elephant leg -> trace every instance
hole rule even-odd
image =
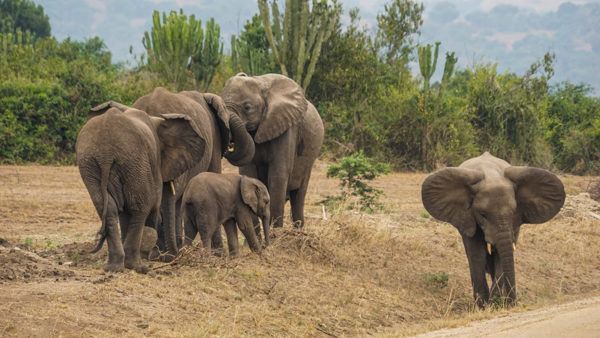
[[[236,220],[241,232],[243,233],[250,247],[253,252],[260,252],[260,247],[254,228],[254,226],[251,219],[248,219],[238,219]]]
[[[273,227],[283,227],[283,218],[286,198],[288,181],[289,174],[287,170],[275,166],[275,168],[269,168],[268,184],[267,185],[270,196],[270,212],[272,219],[272,223]]]
[[[105,271],[112,272],[119,272],[124,270],[124,259],[125,255],[120,235],[118,210],[112,197],[109,194],[109,199],[107,207],[106,220],[105,220],[107,229],[108,261],[104,268]]]
[[[214,232],[211,237],[211,246],[214,254],[218,256],[222,256],[223,254],[223,243],[220,224],[214,227],[216,228]]]
[[[225,222],[224,226],[227,238],[229,256],[237,256],[239,252],[239,248],[238,233],[235,219],[230,219]]]
[[[136,212],[130,214],[130,222],[128,225],[128,231],[125,237],[124,245],[125,259],[124,264],[126,268],[134,270],[139,273],[146,273],[149,271],[148,267],[142,264],[140,251],[143,229],[149,212]]]
[[[183,223],[184,229],[185,238],[184,239],[184,246],[188,246],[192,244],[198,232],[198,230],[193,220],[186,211],[186,212],[183,217],[184,221]]]
[[[310,175],[310,170],[308,176],[304,179],[300,188],[296,190],[290,191],[290,198],[292,217],[293,223],[296,228],[301,228],[305,225],[304,212],[304,207],[306,195],[308,187],[308,183]]]
[[[129,215],[125,212],[123,212],[119,214],[120,234],[122,243],[123,242],[125,241],[125,237],[128,231],[128,226],[130,222],[129,219]]]
[[[176,241],[179,249],[182,245],[184,239],[183,226],[182,217],[181,206],[182,202],[182,198],[179,198],[176,203],[176,218],[175,222],[176,230]]]
[[[489,290],[486,278],[486,269],[487,259],[486,244],[481,229],[477,227],[477,230],[473,237],[462,236],[463,242],[468,260],[475,301],[480,308],[483,308],[489,300]]]

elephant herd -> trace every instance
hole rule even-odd
[[[101,249],[105,241],[108,245],[108,260],[104,270],[116,272],[129,268],[144,274],[149,269],[142,261],[141,246],[152,237],[150,259],[173,260],[182,246],[191,244],[198,233],[204,247],[220,252],[223,248],[220,227],[224,226],[230,256],[238,253],[238,228],[244,235],[251,249],[256,252],[269,243],[270,227],[282,227],[285,202],[289,199],[294,227],[302,227],[304,223],[304,205],[312,167],[319,154],[324,138],[323,123],[315,107],[305,98],[303,89],[288,77],[275,74],[252,76],[240,73],[228,80],[220,96],[192,91],[173,93],[161,87],[135,101],[130,107],[111,100],[91,109],[88,120],[79,133],[76,146],[77,162],[82,178],[102,223],[94,253]],[[516,299],[514,253],[521,223],[545,223],[557,214],[565,200],[564,188],[557,176],[543,169],[513,166],[487,153],[468,160],[458,167],[445,168],[430,175],[422,184],[422,203],[431,216],[454,225],[462,237],[469,265],[475,301],[482,308],[494,297],[502,297],[512,304]],[[240,175],[222,174],[221,157],[239,168]],[[488,287],[486,273],[491,276],[492,286]],[[144,235],[155,232],[154,237]]]

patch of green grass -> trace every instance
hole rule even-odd
[[[424,281],[428,288],[437,289],[442,289],[448,286],[448,284],[449,276],[447,272],[440,271],[440,272],[429,273],[425,273],[424,276]]]

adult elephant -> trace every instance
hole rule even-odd
[[[194,161],[193,165],[174,178],[164,183],[161,196],[160,215],[157,226],[159,247],[167,252],[163,259],[169,260],[177,255],[178,249],[182,242],[183,230],[181,224],[181,199],[186,186],[190,179],[199,173],[207,171],[216,172],[221,172],[221,160],[224,155],[234,165],[238,166],[250,163],[254,155],[254,143],[245,129],[243,121],[235,114],[230,114],[226,108],[222,99],[217,95],[192,91],[173,93],[162,87],[158,87],[151,93],[136,100],[132,106],[147,113],[151,116],[161,116],[167,114],[176,114],[184,116],[195,122],[198,132],[205,144],[204,151],[201,157]],[[166,160],[173,163],[184,163],[189,160],[184,154],[169,158]],[[222,247],[221,233],[217,232],[213,238],[213,247],[218,248]],[[228,151],[229,146],[233,146],[233,151]],[[178,135],[172,135],[175,139]]]
[[[162,190],[169,190],[164,184],[171,181],[193,166],[204,154],[207,145],[194,121],[182,114],[166,114],[159,117],[151,117],[142,111],[111,103],[92,111],[92,115],[79,132],[76,145],[77,162],[81,176],[102,222],[99,241],[93,252],[98,251],[107,239],[109,252],[105,270],[115,272],[128,268],[144,274],[149,269],[141,263],[140,250],[144,225],[154,226],[157,221]]]
[[[256,146],[255,154],[251,164],[239,168],[241,174],[259,179],[266,185],[271,197],[271,212],[273,227],[282,227],[285,201],[288,196],[291,203],[292,219],[296,227],[301,227],[304,223],[304,204],[312,167],[319,154],[323,142],[324,130],[322,121],[315,107],[305,98],[303,89],[292,80],[282,75],[272,74],[251,77],[241,72],[228,80],[222,92],[222,96],[228,109],[237,114],[245,122],[246,128],[253,138]]]
[[[514,166],[486,152],[480,156],[465,161],[458,167],[446,168],[430,175],[422,184],[422,201],[427,211],[435,218],[450,223],[457,228],[462,237],[469,264],[474,296],[478,306],[482,307],[489,301],[490,295],[486,278],[486,272],[492,276],[492,295],[503,296],[510,305],[516,301],[516,287],[514,263],[514,253],[520,228],[523,223],[543,223],[554,217],[564,204],[565,194],[563,185],[559,178],[548,171],[539,168]]]

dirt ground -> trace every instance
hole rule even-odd
[[[502,317],[474,323],[470,326],[436,331],[417,336],[419,338],[462,337],[526,338],[541,337],[565,337],[594,338],[598,337],[600,330],[600,297],[596,297],[555,306],[519,313],[512,314]]]
[[[593,177],[561,176],[568,192],[566,205],[556,218],[543,225],[523,225],[516,254],[516,262],[519,303],[515,308],[478,310],[473,307],[467,261],[458,232],[450,225],[432,220],[420,203],[420,184],[427,175],[408,173],[389,174],[373,184],[384,190],[384,211],[374,214],[362,214],[346,210],[327,210],[325,220],[319,201],[338,190],[336,181],[325,177],[326,164],[318,161],[311,182],[307,205],[307,224],[303,232],[292,230],[290,224],[276,232],[272,245],[260,255],[252,254],[246,247],[239,258],[214,257],[197,248],[190,249],[174,264],[150,263],[152,272],[144,276],[131,272],[108,274],[101,269],[106,257],[106,248],[94,255],[88,254],[100,223],[76,167],[24,166],[0,166],[0,313],[0,336],[214,336],[225,337],[248,336],[405,336],[443,328],[462,326],[469,322],[600,295],[600,206],[585,193]]]

